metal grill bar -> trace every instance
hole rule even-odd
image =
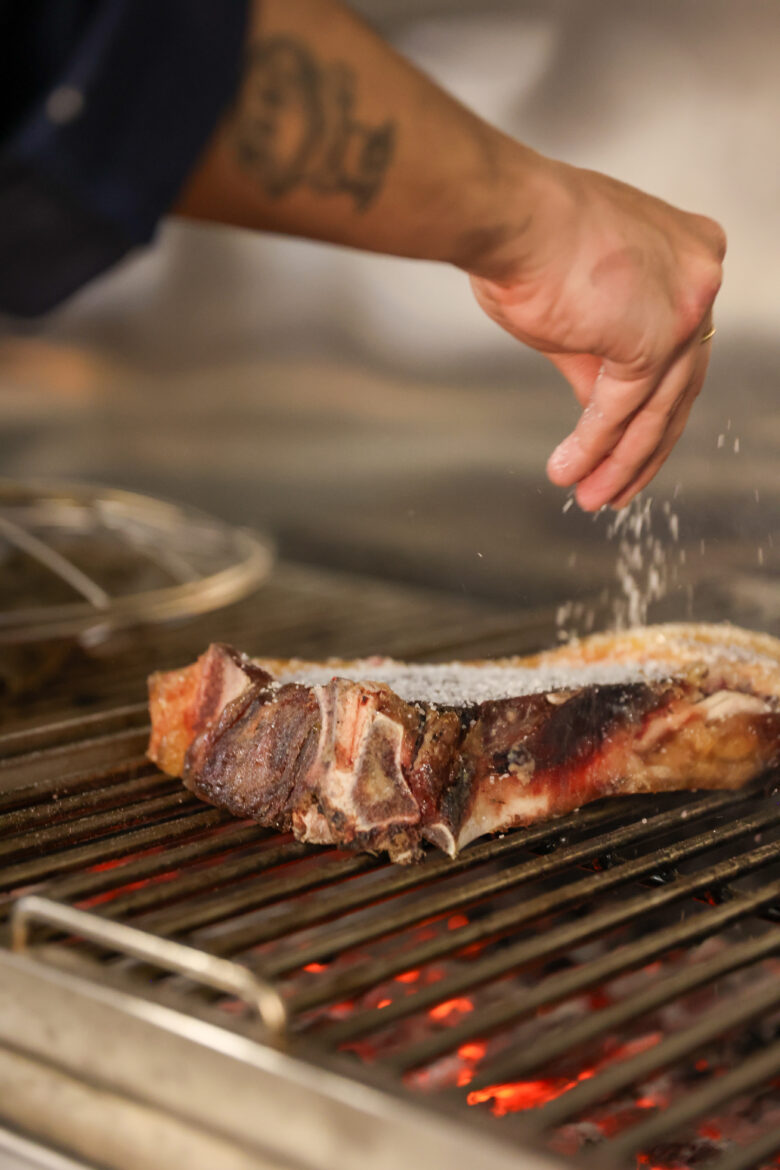
[[[366,856],[317,851],[203,807],[174,781],[149,771],[147,761],[126,755],[144,731],[131,726],[141,706],[91,726],[110,733],[80,745],[74,721],[65,728],[65,747],[44,734],[39,752],[24,756],[15,743],[16,764],[37,783],[0,796],[0,831],[12,825],[16,837],[0,843],[0,855],[13,863],[0,871],[5,889],[52,877],[42,892],[64,902],[100,900],[88,913],[111,929],[129,919],[141,930],[190,934],[185,941],[217,954],[238,954],[260,943],[284,939],[270,954],[242,956],[262,979],[283,979],[308,964],[388,937],[389,955],[357,962],[353,968],[300,979],[287,1003],[295,1024],[320,1046],[332,1047],[391,1027],[435,1004],[642,921],[643,916],[704,895],[729,898],[632,942],[626,941],[596,958],[516,990],[514,985],[460,1022],[380,1059],[391,1076],[427,1064],[473,1038],[485,1036],[666,954],[716,934],[780,901],[780,880],[744,894],[726,884],[780,860],[777,839],[680,877],[673,868],[780,823],[780,805],[746,791],[687,796],[653,816],[657,801],[636,799],[590,807],[560,820],[475,845],[453,861],[437,854],[410,870],[390,866]],[[523,1076],[718,978],[780,953],[780,930],[773,928],[756,940],[731,944],[713,958],[683,969],[622,1001],[557,1030],[521,1052],[506,1052],[481,1068],[468,1090]],[[600,1072],[577,1088],[527,1118],[532,1129],[548,1131],[584,1109],[780,1004],[780,986],[733,1002],[651,1050]],[[389,1005],[333,1023],[307,1014],[446,955],[456,955],[462,969]],[[421,943],[408,935],[395,947],[392,935],[462,908],[565,873],[558,890],[531,888],[529,897],[495,911],[487,904],[482,918]],[[649,891],[590,910],[575,922],[560,923],[560,913],[637,882],[662,883]],[[543,935],[507,939],[509,945],[461,962],[464,948],[510,935],[546,915],[555,916]],[[664,1138],[677,1123],[676,1105],[654,1122]],[[679,1105],[698,1099],[696,1117],[713,1108],[696,1088]],[[354,920],[306,931],[352,911],[361,912]],[[102,953],[99,927],[84,952]],[[123,858],[124,864],[88,872],[79,869]],[[605,867],[583,876],[566,872],[576,867]],[[144,957],[119,964],[138,972]],[[626,1151],[651,1148],[642,1137]],[[732,1170],[746,1170],[758,1161],[741,1161]],[[462,1103],[463,1091],[446,1094]],[[609,1146],[619,1152],[623,1135]],[[717,1170],[731,1170],[725,1158]]]
[[[677,946],[689,944],[719,932],[780,897],[780,881],[756,891],[735,897],[732,901],[702,912],[691,919],[665,928],[582,966],[553,976],[532,989],[524,989],[521,997],[509,997],[483,1008],[475,1015],[388,1058],[386,1062],[399,1071],[425,1065],[468,1040],[491,1034],[504,1025],[521,1020],[540,1007],[552,1005],[647,963]],[[515,953],[499,966],[502,974],[574,947],[585,940],[600,936],[609,913],[613,926],[672,903],[706,889],[706,881],[698,880],[655,891],[650,898],[633,899],[628,912],[614,911],[589,916],[585,921],[549,932],[555,938],[535,938],[514,948]],[[326,1030],[323,1038],[326,1043],[339,1044],[385,1026],[375,1018],[389,1013],[394,1004],[383,1011],[368,1013],[359,1019],[349,1019]],[[766,847],[763,858],[753,855],[751,869],[777,860],[775,847]],[[456,983],[460,992],[468,988],[462,975],[449,982]],[[436,998],[449,999],[454,993],[448,989],[447,994]],[[588,928],[599,918],[594,933]],[[413,1002],[423,993],[408,997]]]
[[[744,873],[777,860],[777,846],[772,844],[744,854],[740,859],[733,858],[627,901],[588,915],[584,921],[557,928],[529,941],[523,940],[469,966],[468,971],[459,972],[381,1010],[365,1013],[358,1019],[351,1019],[338,1026],[338,1040],[352,1039],[376,1029],[494,979],[514,969],[573,947],[590,937],[595,938],[653,910],[682,899],[707,892]],[[668,868],[676,862],[780,821],[780,808],[772,807],[751,818],[711,831],[555,891],[540,896],[502,913],[502,923],[511,915],[515,926],[596,897],[601,892]],[[401,956],[393,956],[354,972],[346,971],[295,997],[293,1009],[299,1012],[323,1003],[344,998],[358,987],[375,985],[397,971],[419,966],[421,948],[416,948]],[[478,924],[489,938],[493,929],[489,918]],[[449,941],[450,950],[457,948],[457,941]]]
[[[713,1166],[715,1170],[754,1170],[780,1151],[780,1129],[774,1129],[748,1145],[740,1148],[736,1147],[720,1157],[716,1163],[707,1163],[708,1167]]]
[[[723,1105],[749,1093],[780,1073],[780,1041],[744,1060],[730,1071],[714,1078],[701,1088],[688,1094],[661,1113],[636,1126],[613,1139],[609,1146],[610,1153],[619,1161],[627,1160],[638,1150],[649,1149],[669,1135],[697,1119],[713,1112]]]
[[[272,902],[282,901],[294,895],[335,882],[341,879],[363,873],[378,866],[379,860],[364,854],[356,854],[339,860],[329,861],[323,858],[316,866],[272,879],[259,886],[241,887],[235,890],[221,892],[220,898],[206,900],[203,904],[163,911],[141,917],[138,924],[144,929],[167,934],[182,933],[196,925],[218,921],[231,915],[236,904],[244,905],[249,897],[254,907],[259,908]],[[287,847],[289,855],[286,860],[294,860],[303,854],[295,852],[300,846],[293,841]]]
[[[149,762],[142,758],[128,762],[126,770],[142,770],[144,774],[128,780],[115,783],[50,802],[16,810],[0,818],[0,835],[19,834],[32,827],[42,824],[49,826],[87,816],[93,811],[121,806],[145,795],[171,788],[172,781],[149,767]],[[2,857],[2,846],[0,842],[0,857]]]
[[[450,891],[394,913],[389,913],[373,923],[355,925],[327,934],[290,953],[268,957],[267,974],[283,975],[313,960],[340,953],[387,934],[511,888],[554,875],[564,869],[614,855],[617,848],[652,837],[679,824],[679,811],[672,810],[651,818],[639,819],[595,840],[591,838],[546,855],[465,887],[460,894]],[[449,935],[430,940],[395,958],[391,956],[357,972],[320,981],[316,990],[322,999],[301,999],[299,1011],[357,991],[356,978],[364,978],[369,986],[410,968],[421,966],[445,954],[514,929],[536,917],[586,899],[617,884],[622,884],[670,866],[713,846],[709,833],[649,856],[600,871],[597,876],[570,885],[564,889],[494,913]],[[695,808],[692,819],[745,800],[741,794],[738,801],[731,793],[731,799],[706,801],[701,809]],[[780,810],[773,810],[761,816],[761,827],[780,820]],[[219,938],[218,945],[227,947],[230,939]]]
[[[211,824],[223,824],[222,831],[208,835],[182,845],[126,862],[120,866],[75,875],[50,884],[47,888],[47,895],[62,900],[87,902],[103,893],[132,884],[149,881],[162,875],[169,876],[176,873],[175,881],[178,889],[181,880],[177,871],[192,863],[196,864],[216,855],[240,850],[249,846],[261,846],[271,838],[271,834],[257,826],[226,822],[215,819]],[[109,905],[114,906],[124,895],[113,896]],[[208,872],[212,873],[215,867],[212,863]],[[142,894],[145,890],[135,890],[135,894]],[[151,885],[144,888],[151,890],[156,887]]]
[[[534,1111],[527,1120],[528,1127],[540,1133],[557,1128],[601,1101],[609,1099],[639,1083],[665,1068],[684,1060],[725,1034],[780,1006],[780,980],[773,979],[768,986],[751,989],[750,995],[718,1005],[717,1009],[685,1028],[661,1041],[658,1045],[608,1068]]]
[[[361,886],[345,887],[328,900],[327,906],[296,907],[293,922],[296,930],[405,891],[501,857],[540,842],[548,842],[564,831],[576,829],[576,817],[567,817],[564,821],[537,827],[524,833],[491,840],[475,846],[453,860],[443,856],[435,856],[414,867],[384,867],[380,889]],[[203,930],[197,939],[218,954],[233,954],[290,932],[290,919],[279,923],[246,923],[239,919],[230,929],[220,928],[219,936],[212,940],[203,929],[211,922],[221,922],[251,905],[251,913],[268,902],[263,892],[251,889],[236,892],[234,899],[195,909],[185,916],[176,917],[164,915],[159,919],[146,919],[143,926],[169,933],[191,929]],[[444,911],[435,907],[451,910],[457,908],[459,895],[451,891],[443,895],[434,892],[425,899],[416,900],[413,908],[396,912],[404,926]],[[339,863],[345,867],[344,876],[379,868],[382,862],[361,854],[362,860],[359,871],[354,868],[354,859]],[[398,928],[387,923],[397,919],[390,913],[383,913],[374,935],[362,935],[361,942]],[[588,823],[600,824],[617,819],[615,809],[606,808],[597,811]],[[461,896],[468,902],[482,896],[478,891],[479,882],[472,882]],[[494,874],[484,880],[485,896],[501,889]],[[286,896],[303,890],[292,885],[282,891]],[[345,949],[337,938],[333,949]]]
[[[153,886],[119,895],[98,909],[104,917],[116,918],[137,914],[148,906],[167,900],[175,901],[206,890],[210,891],[243,877],[256,876],[270,869],[312,855],[311,847],[295,841],[289,841],[282,844],[268,844],[247,854],[231,854],[217,864],[210,865],[207,870],[178,875],[163,887]],[[279,882],[271,878],[262,883],[262,893],[270,899],[274,900],[274,888]],[[262,846],[263,839],[256,828],[254,834],[245,829],[248,844]],[[237,844],[233,842],[223,848],[237,849]],[[218,839],[212,844],[219,845]]]
[[[83,821],[69,821],[53,827],[34,831],[0,844],[0,855],[5,855],[7,860],[20,860],[25,854],[34,853],[68,841],[79,843],[105,832],[114,831],[118,832],[142,822],[186,809],[195,809],[200,807],[196,800],[179,785],[172,785],[167,794],[151,799],[143,800],[95,815]]]
[[[38,802],[49,794],[60,792],[66,783],[71,792],[80,791],[107,780],[112,773],[132,765],[135,759],[141,759],[149,766],[145,754],[149,734],[142,729],[129,728],[77,744],[67,744],[62,747],[50,747],[4,762],[0,761],[0,789],[7,789],[8,785],[3,782],[3,773],[12,773],[13,783],[10,791],[0,792],[0,809]]]
[[[0,889],[8,890],[21,889],[41,880],[114,860],[144,850],[167,846],[180,837],[227,824],[229,815],[215,809],[207,809],[197,806],[190,809],[182,809],[175,820],[166,820],[141,829],[129,829],[110,839],[104,838],[60,852],[43,854],[0,870]],[[49,887],[58,897],[77,896],[86,882],[93,893],[100,888],[110,888],[116,880],[115,871],[79,873],[73,876],[74,894],[63,894],[61,884]],[[171,852],[166,849],[165,854],[155,854],[156,863],[166,865]]]
[[[93,738],[96,731],[101,731],[105,734],[114,734],[131,729],[148,732],[148,707],[146,703],[136,703],[107,709],[49,723],[37,723],[32,727],[0,734],[0,758],[4,763],[15,757],[26,756],[50,747],[62,748],[69,744],[83,744]]]
[[[469,1091],[515,1080],[549,1065],[556,1059],[579,1049],[601,1037],[616,1033],[627,1024],[693,991],[732,973],[780,953],[780,931],[772,931],[743,943],[733,943],[711,959],[698,962],[654,983],[622,1001],[586,1015],[581,1019],[544,1036],[537,1042],[518,1051],[508,1051],[487,1065],[483,1064],[469,1083]]]

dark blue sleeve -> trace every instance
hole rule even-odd
[[[169,210],[219,118],[233,98],[238,84],[249,0],[95,0],[82,6],[82,24],[65,30],[53,18],[54,8],[64,0],[18,0],[27,16],[15,19],[19,46],[31,57],[25,77],[38,76],[39,89],[10,127],[5,124],[0,148],[0,312],[30,316],[49,310],[132,248],[150,241],[160,218]],[[14,95],[0,92],[0,100],[12,105]],[[5,36],[5,53],[14,51]]]

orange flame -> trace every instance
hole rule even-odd
[[[400,983],[409,984],[417,981],[420,975],[420,970],[411,970],[395,976],[395,981]]]
[[[327,970],[327,966],[324,964],[313,962],[304,966],[303,970],[312,973],[318,973]]]

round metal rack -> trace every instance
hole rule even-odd
[[[271,540],[248,530],[234,528],[195,509],[128,492],[99,486],[0,479],[0,646],[20,646],[69,640],[88,648],[103,644],[120,632],[188,618],[226,606],[249,594],[267,577],[275,557]]]

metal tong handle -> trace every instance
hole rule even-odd
[[[17,953],[28,952],[30,944],[30,927],[33,922],[44,923],[121,953],[183,976],[193,981],[235,996],[255,1011],[269,1032],[278,1038],[286,1031],[287,1013],[283,999],[276,988],[241,965],[165,938],[149,934],[138,929],[38,895],[22,896],[14,905],[11,914],[11,947]]]

